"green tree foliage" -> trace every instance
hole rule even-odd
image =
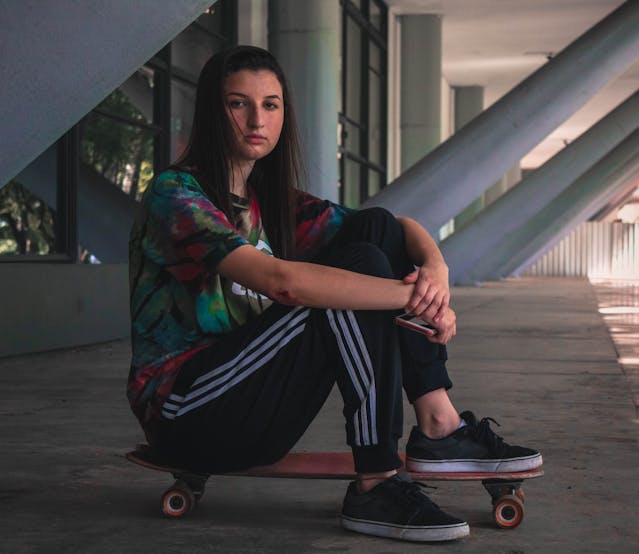
[[[12,181],[0,189],[0,254],[46,254],[54,252],[55,248],[54,212],[43,201],[18,182]]]
[[[84,119],[81,127],[82,133],[81,149],[83,162],[89,165],[101,175],[132,196],[138,196],[146,187],[152,175],[153,157],[153,137],[151,131],[110,118],[95,112]],[[136,121],[145,121],[144,116],[121,90],[116,90],[99,106],[102,110],[120,118]]]

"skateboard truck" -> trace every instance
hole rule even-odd
[[[492,500],[493,510],[493,515],[495,522],[499,527],[507,529],[517,527],[523,519],[524,513],[524,505],[525,495],[521,488],[522,480],[507,480],[494,478],[482,480],[482,484],[490,495]]]
[[[175,480],[174,484],[165,491],[162,496],[162,511],[167,517],[178,518],[186,515],[193,510],[205,492],[205,485],[209,475],[194,473],[180,473],[173,473]]]

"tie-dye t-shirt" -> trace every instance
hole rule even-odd
[[[258,315],[273,302],[268,298],[220,276],[215,270],[220,261],[237,247],[250,243],[267,255],[273,255],[263,228],[257,199],[252,195],[247,199],[234,198],[235,221],[231,222],[208,198],[194,177],[189,173],[165,171],[156,178],[143,197],[139,214],[132,228],[130,244],[130,280],[132,335],[132,362],[128,385],[128,397],[136,416],[143,422],[156,418],[160,408],[169,393],[181,366],[200,349],[210,345],[221,335],[239,327]],[[351,210],[299,191],[296,201],[296,259],[310,260],[335,234]]]

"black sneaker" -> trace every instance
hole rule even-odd
[[[366,493],[359,493],[355,482],[350,483],[343,504],[341,518],[342,526],[349,530],[371,535],[410,541],[445,541],[462,538],[469,534],[468,523],[445,513],[425,495],[420,484],[395,474]]]
[[[434,440],[425,436],[417,426],[412,429],[406,449],[406,466],[409,471],[424,472],[513,472],[531,470],[542,465],[541,453],[529,448],[508,445],[490,429],[490,421],[496,422],[490,418],[484,418],[478,422],[472,412],[467,411],[460,414],[467,424],[445,438]]]

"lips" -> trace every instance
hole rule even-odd
[[[266,141],[267,140],[265,136],[259,135],[245,135],[245,140],[251,144],[260,144]]]

